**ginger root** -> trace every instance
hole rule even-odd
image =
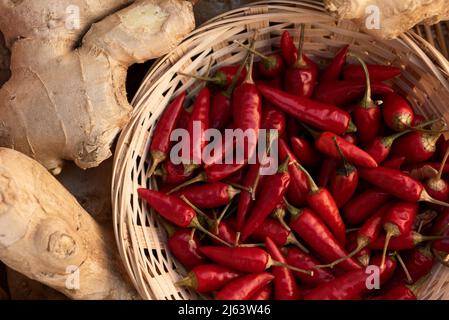
[[[11,52],[11,78],[0,90],[0,146],[13,148],[26,154],[37,160],[54,174],[60,173],[64,160],[72,160],[82,169],[96,166],[111,155],[110,148],[117,134],[128,121],[132,109],[127,100],[125,84],[127,70],[130,65],[158,57],[172,49],[195,26],[192,5],[189,1],[170,0],[0,0],[0,29],[4,34],[7,46]]]
[[[0,148],[0,259],[9,267],[74,299],[133,299],[138,297],[122,268],[120,257],[118,256],[113,237],[108,228],[103,228],[80,206],[72,195],[42,166],[32,159],[12,149]]]
[[[352,20],[364,31],[375,36],[388,39],[394,38],[410,29],[419,23],[434,24],[442,20],[449,19],[449,6],[447,0],[402,0],[398,1],[386,0],[324,0],[325,5],[327,10],[333,14],[339,19],[345,19]],[[372,23],[376,16],[379,11],[379,24],[377,29],[376,23]]]

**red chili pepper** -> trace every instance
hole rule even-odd
[[[415,294],[411,288],[411,286],[409,286],[403,283],[397,285],[392,288],[386,293],[380,296],[373,298],[373,300],[417,300],[416,294]]]
[[[188,108],[183,108],[181,109],[179,118],[177,124],[177,128],[183,129],[187,130],[190,117],[191,117],[192,109],[193,105]]]
[[[240,169],[242,170],[239,170],[227,178],[227,180],[228,182],[233,184],[242,185],[243,183],[244,178],[247,172],[247,170],[246,170]]]
[[[212,264],[204,264],[195,267],[190,271],[186,277],[176,283],[177,287],[178,286],[188,287],[193,289],[198,292],[203,293],[215,291],[221,289],[225,285],[234,279],[240,276],[240,274],[233,270],[229,268],[218,265]]]
[[[353,144],[356,145],[358,141],[357,140],[357,136],[353,133],[347,133],[342,136],[342,138],[348,142]]]
[[[337,166],[337,160],[333,158],[325,157],[323,161],[322,162],[321,168],[319,172],[319,177],[318,175],[317,183],[319,187],[327,187],[329,183],[330,178],[332,174],[335,170]]]
[[[304,298],[306,300],[358,300],[363,295],[368,293],[369,289],[366,283],[370,274],[363,270],[349,272],[341,276],[310,291]],[[381,284],[385,283],[392,275],[396,267],[396,262],[392,257],[388,257],[384,268],[381,268],[380,279]],[[379,256],[374,256],[373,261],[373,265],[379,265]]]
[[[317,259],[310,255],[297,248],[293,247],[290,247],[287,249],[286,260],[288,264],[298,268],[314,270],[313,276],[310,276],[303,273],[293,272],[294,275],[302,282],[308,286],[315,287],[333,280],[335,276],[327,270],[323,268],[316,268],[320,263]]]
[[[341,81],[336,81],[321,83],[315,88],[313,97],[316,101],[328,104],[335,105],[339,107],[343,107],[363,97],[366,87],[365,83],[361,83],[360,81],[343,80]],[[388,85],[383,83],[373,82],[371,88],[373,95],[380,95],[393,92],[393,89]]]
[[[289,149],[287,143],[283,139],[279,139],[278,142],[279,160],[284,161],[288,158],[291,160],[288,165],[288,170],[290,174],[290,184],[287,191],[287,197],[291,203],[297,206],[302,206],[306,204],[306,198],[309,192],[309,186],[308,179],[304,172],[298,168],[294,163],[298,161],[293,154]]]
[[[371,80],[378,82],[388,80],[398,76],[401,74],[401,69],[397,67],[391,66],[380,65],[368,64],[367,68],[369,72]],[[365,80],[365,76],[363,68],[359,65],[347,65],[343,72],[343,78],[346,80],[356,80],[363,81]]]
[[[370,264],[369,263],[371,256],[371,249],[367,247],[366,247],[357,252],[354,256],[362,266],[366,267]],[[357,249],[358,245],[357,240],[357,231],[353,231],[353,232],[348,233],[347,238],[345,249],[346,251],[351,252]]]
[[[292,150],[294,154],[300,163],[306,167],[315,167],[319,165],[321,160],[321,155],[317,151],[313,145],[306,139],[302,137],[297,137],[293,136],[290,140],[291,146],[292,146]]]
[[[240,191],[227,184],[220,182],[214,182],[216,183],[205,184],[187,187],[180,190],[172,194],[178,196],[184,195],[191,203],[197,207],[202,208],[214,208],[226,205],[234,198],[234,196],[240,193]]]
[[[414,249],[418,245],[424,242],[429,241],[440,240],[446,238],[443,236],[425,236],[414,231],[408,233],[391,239],[388,244],[388,248],[391,250],[401,250]],[[369,246],[371,249],[380,250],[384,248],[386,243],[386,238],[385,234],[379,237],[376,241],[372,242]]]
[[[229,283],[218,292],[215,297],[216,300],[248,300],[261,289],[268,285],[275,277],[269,273],[265,272],[260,273],[255,273],[240,277],[234,280]]]
[[[204,264],[207,260],[200,254],[199,249],[200,245],[198,237],[193,233],[196,229],[190,229],[182,228],[170,235],[167,243],[171,254],[183,265],[188,269],[191,269],[197,266]]]
[[[287,136],[290,137],[298,136],[302,133],[303,129],[295,118],[291,117],[287,117],[287,129],[286,127]]]
[[[446,208],[437,218],[432,228],[432,234],[444,236],[449,236],[449,209]],[[449,253],[449,241],[446,237],[446,239],[437,240],[432,243],[432,251],[435,255],[438,260],[443,264],[447,266],[448,262],[447,258]]]
[[[422,180],[435,177],[438,173],[441,164],[436,162],[420,162],[422,163],[417,163],[413,164],[405,165],[403,169],[404,171],[409,173],[410,176],[418,180]],[[446,164],[443,169],[443,174],[445,174],[449,173],[449,164]]]
[[[209,228],[210,232],[227,243],[234,244],[238,241],[236,232],[226,220],[222,220],[220,221],[211,221]],[[217,245],[222,245],[222,243],[215,239],[211,240]]]
[[[327,227],[317,216],[313,211],[307,208],[299,209],[293,207],[289,204],[286,206],[291,214],[289,225],[305,242],[327,262],[331,262],[343,257],[348,256],[346,252]],[[350,258],[344,261],[339,265],[343,270],[348,271],[357,270],[361,268],[360,265]]]
[[[160,174],[162,182],[167,185],[174,185],[182,183],[186,181],[191,177],[193,172],[185,172],[183,164],[176,165],[172,163],[170,159],[166,159],[168,160],[164,161],[160,168]]]
[[[256,228],[257,229],[282,200],[290,182],[290,175],[287,168],[289,159],[286,160],[279,168],[277,173],[273,175],[265,176],[261,184],[258,198],[254,205],[249,213],[248,219],[242,229],[241,236],[242,242],[249,238]]]
[[[286,119],[285,114],[281,111],[275,108],[270,105],[266,105],[262,110],[261,128],[269,130],[270,129],[277,130],[280,137],[284,136],[286,132]]]
[[[228,95],[226,91],[221,91],[212,95],[211,103],[210,116],[210,127],[220,130],[224,129],[228,123],[232,120],[232,104],[230,95]]]
[[[284,68],[284,62],[281,55],[277,53],[262,57],[262,60],[257,63],[257,70],[259,74],[263,77],[268,78],[274,78],[276,77],[283,72]]]
[[[395,93],[390,93],[383,96],[383,101],[382,108],[384,121],[387,126],[392,129],[397,131],[401,131],[406,129],[410,127],[413,122],[414,118],[414,112],[412,108],[408,102],[402,97]]]
[[[403,132],[396,133],[392,135],[384,137],[376,137],[365,147],[365,151],[379,164],[383,162],[389,155],[392,147],[395,140],[399,138],[405,134],[409,133],[411,131],[401,131]]]
[[[414,163],[419,162],[426,161],[431,158],[434,154],[436,150],[436,142],[439,138],[439,134],[436,135],[427,133],[419,132],[410,132],[396,140],[392,147],[391,156],[394,157],[406,157],[405,163]]]
[[[407,271],[413,284],[419,280],[430,273],[433,267],[434,263],[434,257],[428,246],[424,247],[418,247],[407,253],[404,257],[404,264]],[[402,280],[408,280],[405,270],[401,274]]]
[[[284,226],[278,221],[274,219],[268,218],[254,231],[251,237],[255,240],[260,241],[265,241],[266,237],[269,237],[277,246],[281,247],[292,244],[298,246],[301,250],[306,251],[302,245],[298,241],[292,232]]]
[[[387,160],[383,161],[382,166],[390,168],[400,170],[405,160],[405,157],[400,157],[398,158],[394,158]]]
[[[150,147],[150,152],[152,159],[152,165],[148,174],[150,177],[156,169],[159,164],[166,159],[170,146],[170,136],[177,123],[183,109],[183,105],[186,97],[186,92],[182,92],[179,96],[174,99],[166,108],[157,124],[152,137]]]
[[[248,299],[250,300],[270,300],[272,289],[271,285],[266,285],[266,286],[259,290]]]
[[[424,185],[426,190],[431,197],[441,201],[447,202],[449,198],[449,185],[446,181],[442,179],[442,174],[449,155],[449,149],[447,149],[446,153],[442,162],[439,169],[437,176],[429,179],[425,181]]]
[[[346,58],[348,53],[349,48],[349,44],[340,49],[331,62],[323,71],[320,78],[320,83],[328,82],[333,81],[339,80],[343,70],[343,68],[346,62]]]
[[[296,62],[298,58],[298,54],[297,49],[295,46],[293,39],[288,31],[285,31],[282,33],[280,47],[281,45],[281,52],[284,59],[287,64],[288,65],[292,65]]]
[[[288,68],[287,69],[284,76],[284,86],[287,92],[293,95],[297,96],[310,98],[312,96],[314,88],[316,84],[317,78],[317,71],[314,67],[309,65],[305,60],[303,56],[303,50],[304,38],[305,26],[301,24],[300,40],[297,54],[298,58],[295,63]]]
[[[365,63],[362,59],[356,56],[359,61],[364,73],[364,77],[362,79],[366,81],[366,85],[365,94],[362,100],[354,106],[352,114],[355,124],[358,128],[357,135],[359,141],[363,144],[369,143],[372,140],[379,135],[381,128],[382,115],[380,109],[372,99],[371,94],[371,76]]]
[[[296,300],[300,298],[299,290],[294,277],[292,271],[284,267],[273,267],[272,272],[275,277],[274,282],[274,296],[276,300]],[[265,245],[269,254],[271,255],[271,257],[282,263],[286,263],[285,257],[282,254],[274,242],[267,236],[265,240]]]
[[[302,97],[294,96],[277,89],[261,84],[257,88],[263,96],[265,98],[277,107],[288,114],[305,123],[323,130],[327,130],[338,134],[342,134],[348,131],[354,130],[354,128],[348,113],[332,105],[318,102]]]
[[[373,215],[391,198],[390,194],[381,190],[377,189],[369,189],[349,200],[345,206],[343,210],[344,217],[347,222],[352,225],[358,225],[364,222]]]
[[[253,203],[252,199],[252,195],[250,191],[243,190],[240,195],[237,210],[236,230],[241,231],[243,227],[248,213]],[[249,168],[244,178],[243,182],[243,186],[249,188],[253,188],[255,194],[256,190],[255,189],[260,185],[258,180],[260,179],[259,171],[260,169],[260,165],[261,164],[258,163],[249,165]]]
[[[358,183],[358,174],[357,169],[355,166],[348,162],[336,141],[335,142],[336,146],[340,154],[343,161],[341,165],[334,171],[330,179],[330,183],[329,190],[338,208],[342,208],[345,204],[353,195],[357,187]]]

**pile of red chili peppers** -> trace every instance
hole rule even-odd
[[[190,272],[176,284],[203,293],[211,293],[218,299],[247,300],[344,299],[348,300],[371,299],[407,300],[416,299],[420,284],[429,274],[435,262],[449,265],[449,198],[448,167],[449,142],[444,139],[445,122],[440,119],[426,122],[423,116],[415,114],[409,102],[392,89],[391,80],[400,75],[401,69],[391,66],[367,64],[359,57],[351,53],[349,46],[343,47],[326,66],[319,66],[303,52],[304,30],[302,26],[300,45],[296,47],[289,32],[282,33],[279,52],[268,55],[258,54],[253,44],[247,45],[248,55],[243,64],[221,67],[212,78],[197,77],[211,82],[201,89],[189,108],[185,108],[187,93],[179,94],[166,109],[155,128],[150,145],[149,173],[157,187],[138,189],[139,195],[158,215],[159,224],[167,230],[169,252]],[[274,129],[278,131],[279,167],[274,175],[260,175],[260,163],[226,164],[174,165],[169,158],[171,148],[170,135],[175,128],[182,128],[191,131],[193,121],[201,122],[203,131],[211,127],[222,131],[228,128],[247,130]],[[369,265],[379,266],[380,289],[369,289],[365,283],[369,274],[364,269]],[[200,149],[206,147],[200,136]],[[254,54],[259,60],[253,68]]]

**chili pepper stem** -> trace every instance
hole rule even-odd
[[[197,229],[205,234],[210,237],[216,240],[224,245],[228,247],[232,247],[232,245],[215,235],[210,232],[205,228],[201,225],[197,218],[196,217],[191,221],[190,226],[191,227]]]
[[[356,248],[351,252],[347,255],[336,260],[328,264],[321,265],[317,265],[317,268],[328,268],[332,269],[338,264],[348,259],[349,259],[365,248],[368,244],[368,240],[366,238],[366,241],[360,242]]]
[[[192,272],[190,272],[187,276],[180,280],[175,283],[175,286],[182,287],[187,287],[192,288],[194,289],[198,287],[198,282],[197,284],[196,278]]]
[[[284,202],[285,204],[287,209],[293,217],[295,217],[301,214],[301,209],[299,209],[290,204],[286,199],[287,198],[284,198]]]
[[[171,194],[185,187],[198,182],[205,182],[207,179],[206,174],[203,172],[202,172],[195,177],[181,184],[170,190],[167,194]]]
[[[380,266],[380,269],[384,269],[385,261],[389,243],[392,237],[395,236],[399,236],[400,232],[397,226],[394,224],[388,222],[384,224],[384,228],[386,232],[386,234],[384,246],[382,254],[382,258]]]
[[[291,231],[291,229],[287,224],[284,219],[285,215],[285,213],[283,209],[279,209],[279,208],[275,210],[273,214],[274,218],[277,219],[282,226],[289,231]]]
[[[187,174],[189,174],[198,168],[200,166],[197,164],[184,164],[184,172]]]
[[[239,246],[240,236],[241,238],[241,233],[239,230],[237,233],[236,231],[236,235],[235,244],[233,245],[238,246]]]
[[[373,101],[371,95],[371,83],[368,69],[366,64],[361,57],[353,53],[349,53],[348,55],[353,57],[357,59],[360,64],[361,65],[365,75],[366,87],[365,94],[360,105],[365,108],[375,107],[376,105]]]
[[[433,198],[429,195],[425,189],[423,189],[421,193],[420,197],[418,201],[423,201],[428,202],[446,207],[449,207],[449,203],[444,202]]]
[[[215,224],[215,225],[218,231],[218,229],[219,225],[224,217],[225,215],[232,203],[232,199],[225,207],[220,214],[220,216],[216,219]]]
[[[300,36],[298,46],[298,56],[297,61],[296,61],[294,66],[297,68],[302,68],[307,67],[307,63],[304,61],[303,54],[303,49],[305,38],[305,24],[301,24],[300,27]]]
[[[233,41],[233,42],[249,51],[251,53],[258,56],[264,60],[266,60],[268,62],[272,60],[271,58],[263,54],[252,48],[251,47],[244,44],[236,40]]]
[[[249,52],[247,52],[247,53],[244,60],[239,67],[239,68],[236,73],[233,77],[230,85],[224,93],[227,97],[231,97],[232,94],[237,85],[239,79],[244,68],[245,68],[248,61],[249,56]]]
[[[351,119],[348,125],[348,130],[347,128],[346,133],[353,133],[357,132],[357,128],[355,124],[354,124],[352,120]]]
[[[449,149],[448,147],[446,151],[443,159],[440,166],[437,177],[435,178],[438,180],[440,180],[446,163],[449,156]]]
[[[294,233],[290,233],[290,234],[287,239],[287,243],[290,244],[297,246],[300,249],[306,253],[308,253],[310,252],[305,246],[301,244],[298,240],[293,234]]]
[[[255,247],[263,247],[266,245],[263,243],[255,243],[253,244],[240,244],[239,247],[250,247],[248,248]]]
[[[307,177],[310,185],[311,191],[309,192],[314,193],[320,192],[319,191],[320,189],[317,185],[308,171],[300,164],[296,162],[295,164],[300,170],[304,172],[304,173]]]
[[[408,269],[407,268],[402,258],[398,252],[396,251],[394,254],[396,257],[404,272],[406,276],[407,280],[406,280],[409,284],[413,283],[413,280]]]
[[[212,82],[217,82],[217,79],[215,79],[212,77],[208,77],[202,76],[191,74],[181,72],[177,72],[179,75],[187,77],[190,77],[198,80]]]
[[[248,187],[235,183],[229,181],[225,181],[226,184],[228,184],[233,187],[237,189],[246,191],[251,194],[253,191],[252,187]]]
[[[194,205],[183,195],[181,195],[180,198],[185,202],[192,208],[194,209],[196,213],[203,217],[207,222],[209,225],[211,222],[211,221],[210,217],[201,210]]]
[[[306,274],[313,277],[314,273],[312,270],[308,270],[297,268],[285,263],[279,262],[281,261],[273,260],[270,256],[268,261],[267,268],[272,267],[270,266],[279,267],[284,267],[290,270]]]
[[[157,150],[153,151],[151,151],[152,163],[152,164],[148,173],[148,177],[151,177],[154,173],[158,165],[163,162],[166,158],[166,156],[164,153]]]

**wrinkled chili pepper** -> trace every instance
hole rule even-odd
[[[404,283],[400,283],[391,288],[389,291],[382,295],[373,298],[373,300],[417,300],[417,296],[416,295],[413,291],[411,286],[409,286]]]
[[[401,131],[406,129],[410,127],[413,122],[414,118],[414,112],[412,108],[408,102],[403,98],[399,95],[395,93],[390,93],[383,96],[383,102],[382,107],[384,123],[390,128],[396,131]]]
[[[278,221],[274,219],[268,218],[254,231],[251,237],[252,238],[258,241],[265,241],[266,237],[269,237],[277,246],[282,247],[288,245],[293,245],[297,246],[306,253],[307,251],[299,242],[291,231],[284,226]]]
[[[347,202],[343,209],[343,215],[345,219],[349,224],[354,225],[358,225],[364,222],[373,215],[390,199],[391,195],[388,193],[379,189],[369,189],[365,191],[354,197]]]
[[[226,285],[216,294],[215,299],[218,300],[247,300],[251,298],[254,294],[267,285],[274,279],[274,276],[269,273],[265,272],[259,273],[254,273],[244,276],[238,278],[232,281]]]
[[[418,245],[424,242],[438,240],[446,239],[448,237],[442,236],[426,236],[421,234],[414,231],[408,233],[391,239],[388,244],[388,248],[391,250],[401,250],[414,249]],[[385,241],[386,237],[384,233],[368,246],[376,250],[380,250],[384,248],[386,243]]]
[[[182,164],[175,165],[170,159],[166,159],[160,167],[155,173],[161,176],[162,182],[167,185],[173,185],[182,183],[188,180],[192,176],[193,172],[186,172]]]
[[[426,161],[430,159],[434,154],[436,150],[436,142],[439,138],[439,134],[432,134],[421,132],[410,132],[396,140],[392,147],[391,154],[392,157],[405,157],[405,162],[406,164]]]
[[[205,184],[187,187],[176,192],[172,194],[178,196],[183,195],[193,204],[197,207],[202,208],[214,208],[226,205],[238,194],[240,193],[240,190],[235,189],[230,185],[220,182],[214,182],[216,183]]]
[[[282,33],[280,45],[281,47],[281,53],[287,65],[292,65],[297,61],[298,57],[298,52],[296,47],[295,46],[293,39],[288,31],[285,31]]]
[[[428,246],[418,247],[407,253],[404,257],[404,264],[409,276],[410,276],[411,283],[414,283],[430,273],[433,267],[434,261],[434,257]],[[405,274],[405,270],[401,274],[402,279],[405,281],[407,280],[407,276]]]
[[[446,181],[442,179],[443,170],[449,156],[449,148],[448,148],[439,168],[437,176],[432,178],[427,179],[424,183],[425,188],[428,193],[431,197],[441,201],[447,202],[449,198],[449,185]]]
[[[370,75],[371,81],[378,82],[382,81],[389,80],[400,75],[401,73],[401,69],[397,67],[391,66],[380,65],[372,64],[367,64],[367,68]],[[344,68],[343,73],[343,78],[346,80],[354,80],[365,81],[365,74],[362,66],[358,65],[349,65]]]
[[[183,265],[187,268],[190,269],[203,264],[207,261],[206,260],[199,251],[200,244],[197,236],[193,232],[196,230],[192,229],[181,228],[172,234],[169,234],[168,243],[167,243],[171,254]]]
[[[339,80],[343,70],[343,68],[346,62],[346,58],[349,50],[349,45],[346,45],[340,49],[332,60],[330,64],[324,69],[320,77],[320,83],[335,81]]]

